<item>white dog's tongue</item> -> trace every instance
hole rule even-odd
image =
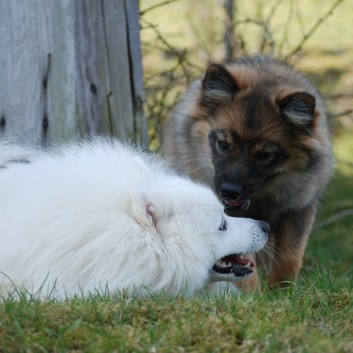
[[[248,259],[244,259],[242,256],[238,255],[230,255],[228,256],[227,256],[218,261],[217,264],[217,266],[219,262],[221,266],[220,267],[224,267],[224,265],[222,266],[222,263],[226,265],[227,266],[229,266],[231,264],[238,263],[242,266],[245,267],[254,268],[255,266],[255,265],[252,260]]]

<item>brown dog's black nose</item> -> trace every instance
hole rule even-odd
[[[242,192],[242,188],[240,185],[231,183],[224,183],[222,184],[221,185],[220,192],[221,196],[228,199],[235,200],[240,196]]]

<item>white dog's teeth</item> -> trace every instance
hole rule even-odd
[[[220,260],[219,259],[216,263],[217,266],[220,267],[225,268],[229,266],[230,265],[228,265],[224,262]]]
[[[243,267],[248,268],[250,268],[251,263],[250,259]]]

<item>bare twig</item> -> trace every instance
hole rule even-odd
[[[261,27],[263,30],[264,35],[263,40],[261,44],[260,52],[263,52],[264,46],[264,42],[266,42],[266,38],[268,43],[272,54],[274,51],[274,41],[272,33],[269,28],[266,22],[262,20],[258,19],[247,18],[242,20],[238,20],[233,23],[233,27],[235,27],[239,25],[248,24],[252,24],[256,26]]]
[[[286,44],[288,40],[289,31],[290,25],[292,22],[294,10],[294,4],[293,0],[291,0],[289,4],[289,9],[287,18],[285,22],[285,27],[284,25],[283,33],[281,41],[279,41],[277,52],[280,57],[282,55],[282,51]]]
[[[168,0],[164,1],[160,3],[158,3],[144,10],[140,11],[140,16],[142,16],[148,12],[155,9],[171,3],[178,1],[181,1],[179,0]]]
[[[336,118],[348,115],[352,113],[353,113],[353,109],[348,109],[346,110],[341,112],[335,113],[333,113],[329,114],[329,118]]]
[[[353,209],[346,209],[334,215],[323,221],[318,223],[314,226],[314,230],[320,229],[333,223],[345,217],[349,216],[353,216]]]
[[[271,22],[276,12],[280,6],[281,2],[283,2],[283,0],[278,0],[273,3],[273,4],[268,13],[268,15],[266,19],[262,20],[263,24],[263,30],[264,28],[262,39],[262,41],[260,45],[260,53],[265,52],[266,45],[268,44],[270,48],[272,56],[274,54],[275,50],[275,43],[273,33],[270,29],[271,27]]]
[[[181,63],[185,63],[192,67],[201,71],[202,69],[194,63],[188,60],[187,61],[186,50],[180,51],[176,49],[175,48],[175,47],[168,42],[158,29],[157,26],[154,25],[150,22],[144,19],[141,19],[146,25],[154,31],[158,39],[174,56],[178,58],[178,62]]]
[[[327,12],[320,18],[318,20],[304,36],[298,44],[285,58],[287,60],[291,57],[298,53],[303,47],[307,40],[311,38],[312,36],[320,26],[328,17],[332,15],[334,11],[344,0],[336,0]]]
[[[268,16],[265,22],[268,26],[269,25],[278,8],[279,8],[280,3],[284,1],[282,0],[277,0],[270,9]]]
[[[333,100],[340,99],[353,98],[353,92],[351,93],[344,93],[334,94],[326,95],[324,96],[325,100]]]

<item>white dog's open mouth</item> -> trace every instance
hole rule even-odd
[[[244,259],[242,255],[228,255],[217,261],[217,263],[213,267],[213,271],[219,274],[227,275],[232,274],[236,277],[247,277],[252,273],[255,266],[253,262],[249,259]]]

